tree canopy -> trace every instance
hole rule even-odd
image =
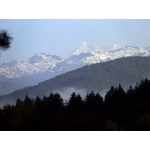
[[[140,82],[139,84],[137,83],[135,87],[131,87],[125,92],[121,85],[117,87],[112,86],[104,98],[98,93],[92,91],[86,94],[85,98],[82,97],[74,92],[70,96],[66,104],[59,93],[50,93],[49,96],[45,96],[42,98],[38,97],[34,99],[27,96],[23,100],[19,99],[16,100],[16,104],[14,105],[7,104],[2,108],[0,110],[0,130],[26,130],[61,131],[66,131],[71,130],[75,131],[80,130],[85,131],[99,131],[103,130],[104,131],[125,130],[129,131],[150,130],[150,80],[146,79]]]
[[[13,39],[10,35],[7,30],[0,30],[0,49],[3,51],[8,50],[6,49],[10,48],[11,42]]]

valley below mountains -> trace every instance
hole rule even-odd
[[[0,102],[1,106],[5,105],[6,103],[13,104],[14,104],[17,98],[19,98],[24,99],[27,94],[30,98],[34,98],[38,96],[40,97],[47,96],[51,93],[58,92],[60,93],[61,91],[66,92],[65,89],[69,89],[71,88],[88,92],[88,91],[91,92],[92,90],[96,91],[100,93],[105,90],[108,91],[112,85],[117,87],[120,83],[124,88],[129,88],[130,85],[134,85],[134,86],[140,81],[146,78],[150,79],[150,57],[145,57],[138,56],[134,57],[126,57],[113,60],[105,62],[97,63],[85,66],[57,76],[51,79],[42,82],[34,86],[27,87],[20,90],[15,91],[10,94],[6,95],[0,97]]]
[[[18,98],[23,98],[27,95],[32,97],[48,95],[50,92],[54,92],[67,93],[66,89],[71,89],[83,93],[93,90],[97,91],[106,92],[112,85],[117,86],[120,84],[123,86],[128,88],[129,84],[134,84],[145,78],[149,78],[150,74],[150,47],[146,47],[145,49],[131,46],[122,47],[116,44],[112,45],[108,50],[104,50],[95,46],[83,42],[72,54],[72,56],[66,59],[60,58],[59,56],[41,53],[38,53],[26,60],[20,61],[13,60],[11,61],[7,60],[0,64],[0,99],[1,103],[12,103]]]
[[[121,47],[119,45],[115,44],[108,50],[104,50],[95,46],[85,43],[87,42],[82,42],[84,43],[77,49],[73,52],[72,56],[67,59],[60,58],[59,56],[52,55],[41,53],[36,54],[27,60],[21,61],[15,61],[17,60],[9,61],[7,60],[1,64],[0,65],[0,95],[6,95],[11,93],[17,90],[30,86],[34,86],[46,80],[51,79],[57,76],[76,69],[81,68],[87,65],[95,64],[108,61],[117,59],[118,58],[136,56],[146,57],[150,56],[150,47],[144,48],[146,49],[131,46]]]

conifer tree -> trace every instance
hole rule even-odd
[[[8,32],[9,31],[4,30],[0,30],[0,49],[3,51],[8,50],[6,49],[10,48],[11,41],[13,40],[13,39]]]

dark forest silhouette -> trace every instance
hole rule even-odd
[[[47,97],[39,98],[33,99],[27,96],[26,96],[24,100],[18,99],[17,98],[16,105],[6,105],[0,109],[0,130],[7,130],[5,131],[14,130],[21,130],[25,131],[29,130],[38,131],[42,130],[43,131],[92,131],[120,131],[124,130],[129,131],[150,130],[150,80],[146,79],[135,85],[135,87],[130,86],[126,93],[120,84],[117,88],[112,86],[103,99],[100,94],[93,91],[89,93],[87,93],[84,99],[78,94],[74,92],[70,97],[69,101],[64,101],[58,93],[52,93]]]

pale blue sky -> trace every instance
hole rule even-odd
[[[1,62],[6,59],[12,60],[14,59],[21,60],[26,59],[30,57],[36,53],[43,52],[49,54],[57,55],[61,57],[66,58],[70,56],[75,49],[79,47],[82,42],[85,41],[90,44],[99,46],[103,46],[113,44],[118,44],[122,46],[129,45],[145,48],[146,46],[150,46],[150,20],[124,20],[126,19],[120,20],[114,20],[106,19],[104,20],[100,19],[96,20],[92,19],[87,20],[79,19],[78,20],[74,19],[62,20],[58,19],[38,20],[32,20],[34,19],[28,20],[23,19],[21,20],[6,20],[0,19],[0,29],[5,29],[9,31],[14,39],[12,43],[11,48],[5,52],[1,52],[1,56],[0,61]]]

